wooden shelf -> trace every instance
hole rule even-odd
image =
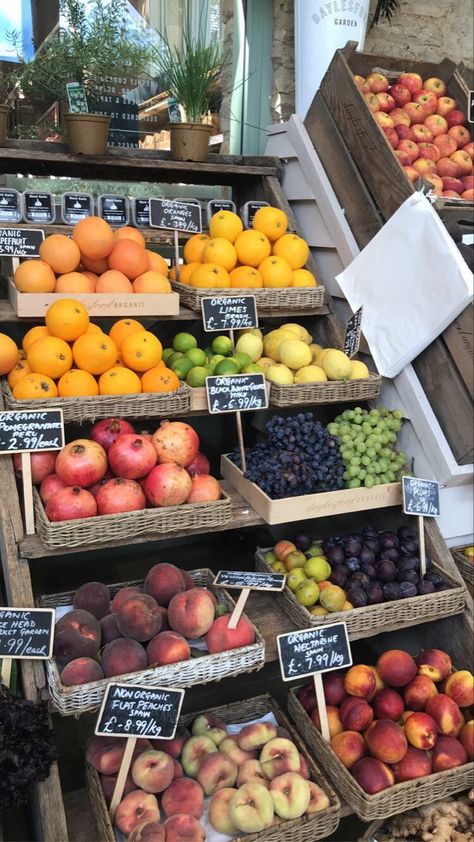
[[[40,222],[36,223],[28,223],[22,222],[16,223],[4,222],[0,222],[0,227],[8,229],[21,230],[40,229],[44,230],[46,237],[55,234],[61,234],[70,235],[74,229],[74,226],[63,223],[59,220],[54,223],[46,224]],[[167,246],[174,247],[173,232],[161,229],[140,227],[136,229],[144,236],[147,243],[156,243]],[[180,240],[185,240],[190,238],[191,234],[184,232],[179,232]]]

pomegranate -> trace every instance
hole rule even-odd
[[[108,453],[108,457],[110,466],[115,475],[122,478],[135,480],[146,476],[152,468],[156,465],[157,459],[157,452],[151,440],[143,436],[134,433],[120,436],[112,445]]]
[[[147,499],[153,507],[175,506],[185,502],[191,490],[192,484],[191,478],[185,469],[178,465],[170,463],[166,463],[157,466],[152,469],[146,478],[144,484],[144,489]]]
[[[33,485],[40,485],[44,479],[55,471],[55,464],[57,456],[57,452],[46,452],[38,451],[30,454],[31,463],[32,481]],[[14,462],[15,472],[18,477],[22,478],[21,457],[21,453],[14,454]]]
[[[56,473],[67,486],[74,486],[89,487],[100,481],[106,473],[107,467],[107,455],[102,446],[88,439],[78,439],[65,446],[58,454],[55,466]]]
[[[186,466],[187,471],[191,476],[205,474],[210,474],[210,465],[209,461],[205,455],[199,451],[196,456],[191,463]]]
[[[97,507],[95,498],[90,492],[77,486],[73,487],[66,487],[54,493],[49,499],[46,505],[45,511],[50,521],[58,521],[80,519],[89,517],[93,517],[97,515]]]
[[[116,441],[119,436],[126,434],[133,434],[135,431],[132,425],[125,420],[112,418],[103,419],[94,424],[90,433],[90,438],[102,446],[107,453],[112,444]]]
[[[182,422],[170,422],[165,420],[161,422],[160,426],[153,435],[152,439],[158,455],[158,463],[176,463],[182,466],[187,466],[194,460],[199,451],[199,437],[192,427],[186,423]]]
[[[99,515],[120,513],[141,510],[146,507],[146,500],[144,492],[138,483],[131,479],[113,478],[105,482],[97,491],[95,497],[97,505],[97,510]]]
[[[221,487],[219,481],[210,475],[208,474],[192,476],[192,481],[191,491],[187,499],[186,503],[201,503],[215,501],[219,500],[221,496]]]
[[[39,493],[44,506],[48,502],[49,498],[56,492],[66,487],[62,481],[55,473],[47,475],[40,485]]]
[[[108,468],[101,480],[93,485],[88,487],[88,491],[96,497],[97,491],[110,479],[114,478],[114,474]]]

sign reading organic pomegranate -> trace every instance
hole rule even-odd
[[[64,445],[64,423],[62,410],[30,410],[4,411],[0,412],[0,454],[19,452],[23,453],[27,452],[60,450]]]
[[[110,683],[107,687],[95,728],[95,732],[98,736],[173,739],[176,730],[184,695],[183,690],[135,685]]]

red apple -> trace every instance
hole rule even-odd
[[[366,79],[366,82],[372,92],[376,94],[382,92],[388,91],[389,87],[389,82],[387,78],[382,74],[375,72],[370,74]]]
[[[449,158],[442,157],[438,162],[437,171],[441,178],[445,177],[458,179],[461,174],[461,169],[459,164]],[[454,189],[452,188],[445,188],[448,189]]]
[[[451,160],[452,160],[459,164],[461,171],[460,175],[471,175],[473,168],[473,162],[468,154],[463,150],[459,149],[450,156]]]
[[[456,108],[456,101],[452,98],[448,96],[442,96],[438,101],[438,106],[437,113],[445,117],[451,111]]]
[[[376,96],[373,92],[362,95],[366,103],[370,110],[374,113],[380,111],[380,106]]]
[[[455,140],[458,149],[464,148],[467,144],[471,142],[471,135],[468,129],[461,125],[456,125],[448,129],[448,135]]]
[[[406,72],[408,73],[403,73],[397,78],[397,83],[403,85],[409,90],[412,95],[423,88],[423,83],[422,79],[420,75],[416,73]]]
[[[420,103],[410,102],[403,106],[403,110],[408,114],[412,123],[423,123],[426,117],[425,111],[423,107]]]
[[[363,93],[371,92],[370,91],[370,89],[366,82],[365,78],[359,75],[354,75],[353,79],[359,90]]]
[[[443,190],[452,191],[461,194],[465,189],[462,182],[459,178],[446,176],[442,178]]]
[[[412,164],[423,177],[428,174],[436,172],[436,164],[433,160],[425,158],[419,158]]]
[[[380,106],[380,110],[388,113],[395,109],[396,104],[394,99],[389,93],[385,92],[381,92],[376,94]]]
[[[375,120],[381,128],[393,128],[394,126],[393,122],[391,118],[388,114],[383,111],[378,111],[373,114]]]
[[[413,101],[420,103],[423,107],[425,111],[426,116],[436,113],[438,108],[438,100],[436,96],[433,92],[422,89],[416,92],[413,97]]]
[[[447,133],[436,136],[433,140],[433,142],[439,149],[442,157],[449,157],[452,153],[456,151],[457,147],[456,140]]]
[[[405,139],[414,140],[412,131],[410,127],[403,123],[398,123],[400,124],[395,125],[395,130],[400,140]]]
[[[401,84],[397,83],[390,88],[390,94],[394,100],[397,106],[400,107],[411,101],[411,94],[407,87]]]
[[[425,127],[426,125],[432,133],[434,138],[435,137],[442,134],[447,133],[448,127],[447,123],[445,118],[437,114],[433,114],[429,116],[424,120]]]
[[[420,174],[413,166],[409,165],[407,166],[403,166],[403,168],[410,182],[413,183],[419,178],[420,178]]]
[[[441,195],[443,191],[443,183],[441,178],[437,175],[433,173],[434,174],[428,174],[424,176],[424,180],[432,185],[433,190],[432,192],[436,195]]]
[[[386,127],[382,129],[382,130],[393,149],[397,148],[399,142],[399,138],[395,128],[391,127]]]
[[[463,148],[464,150],[471,158],[474,162],[474,142],[470,141],[472,142],[467,143]]]
[[[454,191],[450,190],[444,190],[441,195],[444,197],[452,198],[456,198],[457,199],[461,198],[460,194]]]
[[[464,125],[467,121],[466,114],[458,109],[451,109],[446,116],[446,119],[449,127],[456,125]]]
[[[400,140],[397,149],[402,152],[406,152],[409,156],[411,164],[419,157],[419,148],[417,144],[410,140],[406,139],[404,140]],[[427,155],[422,157],[428,157]]]
[[[423,84],[423,88],[427,91],[433,92],[437,98],[443,97],[446,92],[446,86],[444,82],[440,78],[436,77],[430,77],[429,79],[425,80]]]
[[[421,142],[417,144],[419,152],[419,157],[424,158],[428,158],[436,162],[440,159],[440,152],[437,146],[432,143]]]
[[[415,142],[419,143],[423,142],[430,143],[433,141],[433,136],[431,131],[423,124],[413,124],[411,128],[412,135]]]
[[[411,125],[411,119],[407,112],[402,108],[395,108],[390,115],[393,122],[395,126],[400,125],[398,124],[403,124],[407,127]]]
[[[406,166],[410,166],[412,162],[411,158],[407,151],[398,149],[393,151],[398,159],[400,164],[405,167]]]

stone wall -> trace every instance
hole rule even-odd
[[[294,3],[290,0],[273,0],[273,48],[272,52],[273,68],[273,85],[271,102],[272,116],[275,122],[284,121],[288,119],[294,111],[295,103],[295,77],[294,54]]]

